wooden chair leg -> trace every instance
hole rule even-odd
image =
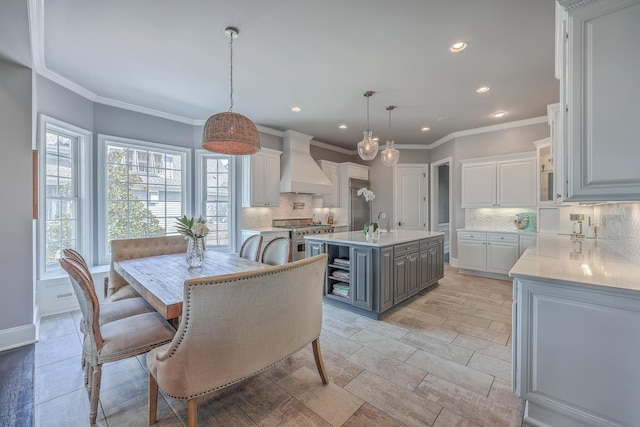
[[[312,342],[312,346],[315,360],[317,368],[322,380],[323,384],[327,384],[329,383],[328,379],[323,362],[321,351],[320,348],[319,337]]]
[[[148,421],[150,426],[156,423],[157,419],[157,408],[158,390],[158,386],[157,382],[150,372],[148,375]]]
[[[95,424],[97,416],[97,411],[100,391],[101,379],[101,365],[98,365],[92,368],[92,375],[90,387],[90,424],[93,425]]]
[[[188,416],[187,423],[188,421],[187,427],[197,427],[198,423],[197,422],[197,400],[196,398],[192,398],[187,401],[187,418]]]

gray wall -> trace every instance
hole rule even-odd
[[[0,59],[0,143],[2,147],[2,156],[0,156],[0,169],[2,176],[0,180],[0,196],[2,200],[2,219],[0,223],[0,234],[2,238],[0,244],[0,287],[2,294],[0,301],[0,331],[32,325],[34,321],[33,304],[34,297],[32,195],[32,70],[23,66]],[[4,344],[0,336],[0,348]],[[9,332],[9,340],[13,336]]]
[[[461,160],[515,153],[535,151],[535,146],[531,143],[549,136],[550,132],[547,122],[525,126],[517,127],[455,138],[430,151],[430,163],[452,156],[453,181],[450,185],[450,190],[454,194],[450,213],[452,217],[454,231],[465,226],[464,219],[464,210],[461,206]],[[457,258],[457,237],[453,234],[450,241],[452,258]]]

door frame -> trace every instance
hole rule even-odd
[[[449,262],[451,262],[451,242],[453,238],[453,220],[452,216],[453,212],[453,193],[452,189],[453,185],[453,157],[447,157],[430,164],[430,204],[430,220],[429,222],[431,231],[438,231],[438,197],[439,175],[438,170],[440,166],[447,165],[449,166],[449,171],[448,175],[449,181],[449,198],[448,196],[449,210],[448,220],[449,226]]]

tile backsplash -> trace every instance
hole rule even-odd
[[[479,208],[469,209],[465,209],[465,228],[474,229],[488,229],[496,231],[506,231],[511,232],[517,230],[514,223],[514,218],[516,214],[526,212],[535,212],[535,209],[527,208]]]
[[[606,245],[616,252],[635,263],[640,264],[640,202],[634,202],[630,203],[611,203],[594,206],[594,214],[598,240]]]
[[[242,208],[242,229],[259,229],[271,227],[272,223],[272,219],[293,218],[314,218],[318,221],[326,223],[328,213],[330,209],[317,207],[321,205],[321,200],[309,194],[280,193],[280,207],[260,207]],[[339,208],[332,209],[336,223],[343,221],[346,214],[344,210]],[[301,209],[294,209],[294,202],[297,207],[301,207]]]

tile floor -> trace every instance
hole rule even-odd
[[[511,392],[511,313],[512,291],[510,282],[459,275],[455,269],[445,265],[445,277],[437,288],[411,302],[382,321],[371,320],[325,304],[321,346],[330,384],[324,387],[316,370],[310,346],[262,373],[198,401],[198,426],[403,426],[468,427],[522,426],[523,402]],[[35,426],[88,426],[88,399],[83,384],[80,356],[79,311],[43,318],[40,325],[40,341],[36,344],[35,373]],[[98,419],[98,426],[147,426],[147,376],[144,356],[104,365]],[[186,426],[186,406],[184,402],[159,396],[159,426]]]

